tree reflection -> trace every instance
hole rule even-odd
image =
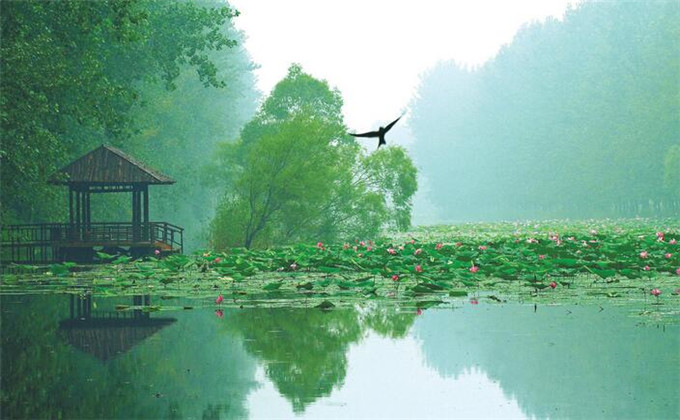
[[[394,308],[381,307],[376,305],[372,307],[362,315],[362,323],[365,328],[369,328],[381,336],[391,338],[402,338],[406,336],[414,322],[417,315],[415,311],[403,312],[395,312]]]
[[[232,326],[243,335],[246,350],[264,361],[266,366],[266,373],[281,394],[291,402],[296,413],[303,412],[306,406],[320,397],[329,395],[333,388],[341,384],[345,378],[347,367],[346,353],[350,343],[358,341],[362,333],[357,312],[353,310],[336,310],[327,312],[315,309],[254,309],[239,313],[230,320]]]
[[[254,309],[241,312],[230,319],[230,325],[244,337],[244,346],[249,353],[263,360],[267,377],[273,382],[280,394],[291,402],[294,412],[301,413],[307,406],[321,397],[330,395],[334,388],[339,388],[343,383],[347,373],[347,352],[350,345],[358,341],[370,329],[383,336],[395,338],[402,337],[407,333],[415,318],[415,314],[397,313],[392,309],[371,307],[365,310],[347,309],[324,311],[316,309]]]
[[[239,340],[218,331],[221,321],[208,311],[176,312],[177,322],[155,333],[152,339],[140,339],[134,347],[122,346],[126,350],[110,357],[101,357],[71,345],[68,333],[58,329],[60,320],[71,319],[68,296],[0,296],[2,312],[2,332],[0,336],[2,348],[1,402],[4,418],[145,418],[162,416],[170,418],[202,417],[207,418],[247,418],[245,402],[247,396],[256,385],[254,379],[255,365],[243,350]],[[97,299],[90,315],[115,310],[116,304],[131,303],[129,298]],[[139,316],[148,320],[147,313]]]
[[[414,332],[421,340],[427,363],[444,376],[456,377],[472,369],[479,369],[501,386],[506,395],[515,399],[528,417],[545,418],[553,417],[568,418],[668,418],[670,413],[678,413],[677,386],[680,362],[680,336],[677,324],[661,328],[640,325],[628,316],[627,309],[610,306],[601,311],[598,306],[566,307],[539,307],[535,313],[533,306],[507,305],[472,311],[432,311],[423,323],[418,323]]]

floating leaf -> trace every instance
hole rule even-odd
[[[269,283],[264,286],[263,285],[263,290],[265,290],[270,291],[279,289],[282,286],[283,282],[284,281],[280,281],[276,282],[273,282]]]
[[[314,307],[324,310],[329,310],[335,307],[336,305],[331,302],[327,300],[324,300],[324,301]]]

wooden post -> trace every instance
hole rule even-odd
[[[71,239],[79,240],[80,238],[81,220],[81,195],[80,191],[76,189],[76,195],[75,193],[76,203],[76,218],[75,229],[76,235]]]
[[[144,240],[149,241],[150,239],[149,213],[149,204],[148,185],[144,185],[142,190],[143,204],[143,212],[144,234]]]
[[[75,224],[74,223],[73,200],[74,199],[73,194],[73,189],[72,185],[69,185],[69,220],[71,225]]]
[[[91,214],[90,199],[91,197],[89,189],[84,193],[84,208],[85,230],[88,241],[90,239],[91,229]]]
[[[134,242],[138,242],[140,239],[140,232],[141,212],[140,199],[141,197],[140,192],[137,186],[134,186],[132,193],[132,218],[133,240]]]

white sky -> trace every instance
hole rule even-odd
[[[561,17],[571,0],[421,0],[415,1],[381,0],[230,0],[230,4],[242,13],[235,21],[237,27],[247,34],[245,45],[255,63],[262,67],[257,71],[258,88],[266,94],[284,77],[291,63],[300,63],[305,71],[339,89],[344,99],[344,114],[346,123],[351,130],[367,131],[389,122],[404,111],[417,88],[420,74],[441,60],[452,60],[468,66],[477,66],[492,58],[503,44],[509,43],[516,32],[523,24],[550,16]]]

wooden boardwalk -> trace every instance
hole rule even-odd
[[[97,249],[109,253],[125,251],[135,256],[151,254],[156,250],[166,253],[183,253],[183,228],[164,222],[129,223],[121,222],[104,222],[83,224],[53,223],[10,225],[2,227],[0,238],[0,259],[2,263],[36,264],[66,261],[91,262]]]

